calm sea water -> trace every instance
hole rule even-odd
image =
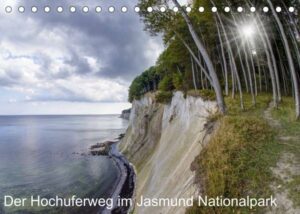
[[[0,213],[37,213],[64,213],[88,213],[87,209],[83,210],[64,209],[64,210],[44,208],[32,208],[28,206],[17,208],[3,208],[3,195],[10,195],[16,197],[28,197],[32,195],[39,195],[43,197],[55,197],[53,196],[67,197],[73,195],[80,197],[106,197],[114,184],[117,177],[117,170],[109,157],[85,155],[92,144],[117,137],[121,133],[125,132],[127,125],[127,121],[119,118],[118,115],[107,115],[105,116],[0,116]]]

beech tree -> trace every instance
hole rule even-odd
[[[188,28],[190,35],[192,38],[197,49],[201,55],[204,61],[209,74],[209,79],[211,80],[211,84],[216,94],[216,98],[220,112],[225,114],[226,110],[226,107],[219,80],[213,64],[211,59],[206,49],[193,26],[192,22],[185,10],[181,6],[176,0],[172,0],[175,6],[177,6]],[[172,31],[176,34],[176,30],[174,30],[174,26],[171,22],[175,16],[170,13],[164,15],[152,13],[152,14],[145,12],[140,12],[141,16],[143,17],[146,24],[146,29],[150,29],[150,31],[155,33]],[[148,7],[158,8],[160,6],[167,5],[168,1],[157,1],[151,0],[153,1],[140,1],[140,6],[142,10],[141,11],[146,9],[146,12]],[[190,53],[197,63],[198,62],[194,53]],[[186,45],[190,52],[192,50]],[[154,14],[157,16],[155,18]],[[198,63],[199,67],[201,65]]]
[[[288,11],[287,5],[294,5],[296,10],[300,6],[300,2],[295,0],[263,0],[270,9],[269,13],[260,12],[250,13],[250,6],[255,6],[256,2],[243,0],[232,0],[228,1],[218,0],[195,0],[191,2],[191,11],[187,13],[186,6],[180,6],[177,0],[139,0],[140,10],[139,14],[145,26],[145,30],[151,34],[162,36],[165,46],[165,50],[159,58],[155,66],[156,73],[160,76],[158,81],[164,81],[168,87],[163,87],[165,91],[167,88],[186,91],[191,89],[202,90],[213,89],[216,96],[216,100],[221,113],[227,113],[223,95],[229,96],[229,89],[231,89],[231,98],[236,99],[235,93],[239,92],[240,105],[244,110],[243,94],[247,93],[251,94],[253,106],[256,102],[256,97],[262,92],[272,93],[274,108],[281,104],[282,94],[295,97],[295,115],[299,120],[300,108],[300,92],[299,88],[300,60],[300,29],[298,12],[292,13]],[[150,88],[146,83],[145,79],[153,79],[148,77],[138,77],[138,81],[134,81],[133,88],[141,88],[139,93],[145,93]],[[235,7],[243,5],[244,11],[240,13],[232,10],[228,14],[222,9],[226,6]],[[218,7],[218,12],[213,13],[209,11],[201,14],[198,10],[199,6],[203,6],[207,9],[213,6]],[[273,6],[282,6],[283,10],[279,17]],[[174,5],[179,9],[176,13],[172,10]],[[152,12],[147,11],[148,7],[152,7]],[[160,11],[160,7],[165,7],[164,12]],[[136,84],[140,82],[144,84]]]

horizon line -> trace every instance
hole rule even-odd
[[[118,114],[119,113],[116,113],[112,114],[0,114],[0,117],[5,116],[98,116],[113,115],[121,115],[120,113]]]

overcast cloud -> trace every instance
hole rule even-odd
[[[149,66],[153,65],[162,48],[160,38],[150,37],[148,33],[144,32],[138,16],[132,9],[135,5],[135,1],[122,1],[118,0],[112,1],[83,1],[79,2],[69,1],[48,1],[21,1],[26,3],[24,14],[17,13],[17,9],[20,2],[20,1],[1,1],[0,24],[0,103],[5,104],[31,102],[66,102],[105,103],[126,102],[128,89],[131,80]],[[57,6],[62,6],[65,11],[61,14],[53,11],[47,15],[42,10],[45,5],[49,5],[54,11]],[[3,9],[7,5],[12,5],[13,13],[5,14]],[[83,5],[90,6],[90,12],[86,14],[80,11]],[[93,11],[97,3],[104,10],[98,14]],[[73,14],[68,11],[71,4],[77,6],[77,11]],[[120,6],[129,6],[128,13],[120,13]],[[112,5],[116,7],[116,13],[108,13],[107,8]],[[35,14],[31,13],[30,9],[33,5],[38,7],[39,11]]]

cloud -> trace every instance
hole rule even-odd
[[[16,99],[12,98],[7,101],[10,103],[16,103],[17,102]]]
[[[153,38],[143,31],[143,26],[138,16],[132,9],[135,3],[131,1],[125,4],[130,10],[126,13],[118,12],[111,14],[104,10],[110,5],[114,5],[117,12],[124,2],[116,1],[104,2],[94,1],[74,3],[74,1],[52,2],[48,5],[54,10],[58,5],[63,6],[66,11],[71,4],[77,6],[77,11],[74,15],[67,11],[61,14],[54,12],[47,14],[41,11],[45,4],[41,1],[23,1],[26,12],[22,14],[16,13],[9,15],[2,14],[0,18],[0,81],[1,87],[24,95],[24,101],[58,101],[103,102],[121,102],[127,100],[127,91],[131,80],[145,69],[155,63],[156,58],[162,49],[160,38]],[[82,13],[79,7],[86,4],[91,7],[90,12],[96,4],[102,5],[103,11],[99,14],[92,12],[86,14]],[[29,12],[32,5],[39,7],[39,12],[35,14]],[[13,7],[16,11],[17,4]]]
[[[36,98],[31,98],[31,100],[40,101],[64,101],[66,100],[76,102],[80,101],[83,102],[122,102],[127,95],[127,91],[121,83],[107,79],[96,79],[91,77],[87,78],[81,78],[77,76],[74,76],[68,79],[60,79],[48,85],[39,85],[39,93],[34,96]],[[49,92],[49,88],[52,88],[51,92]]]

